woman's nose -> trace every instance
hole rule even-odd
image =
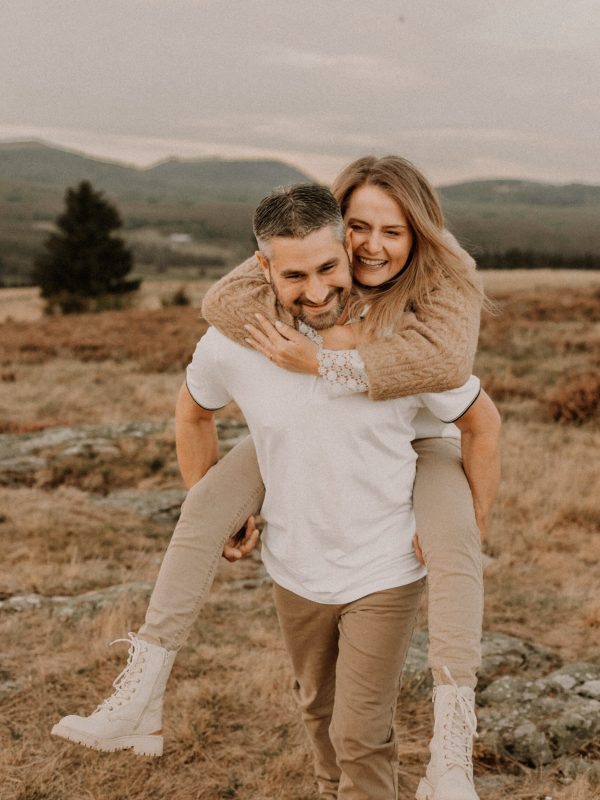
[[[381,239],[379,233],[375,231],[371,231],[368,236],[364,245],[368,252],[373,254],[377,254],[381,247]]]

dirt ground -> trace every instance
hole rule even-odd
[[[165,756],[155,760],[94,752],[49,738],[50,726],[66,713],[91,712],[123,666],[125,644],[107,650],[107,643],[138,627],[144,616],[144,597],[128,597],[109,608],[64,619],[47,608],[0,613],[0,685],[9,680],[19,687],[0,696],[0,800],[219,800],[308,800],[315,796],[308,750],[289,691],[290,672],[279,634],[268,587],[252,584],[259,563],[250,560],[238,565],[223,564],[210,599],[174,669],[165,707]],[[600,334],[600,276],[594,273],[526,274],[509,272],[484,275],[500,311],[484,318],[476,369],[503,415],[503,483],[485,549],[495,559],[486,576],[485,628],[519,636],[549,647],[564,660],[600,661],[600,543],[599,398]],[[171,416],[184,367],[205,327],[197,308],[203,287],[195,288],[193,307],[155,307],[42,319],[30,290],[0,290],[0,432],[24,433],[54,426],[138,420],[162,420]],[[89,464],[77,457],[60,471],[39,470],[26,479],[0,480],[1,598],[31,593],[71,595],[133,581],[153,581],[171,526],[93,502],[95,493],[125,486],[165,487],[178,485],[172,433],[166,432]],[[583,776],[566,783],[554,766],[539,771],[496,759],[477,745],[476,773],[488,782],[481,800],[591,800],[600,794]],[[402,695],[397,716],[402,779],[401,798],[411,798],[426,761],[431,719],[430,702]],[[578,754],[590,762],[600,760],[600,744]],[[502,787],[488,779],[504,776]],[[166,289],[154,287],[155,298]]]

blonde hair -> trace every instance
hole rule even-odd
[[[427,306],[435,289],[449,284],[467,296],[484,297],[480,280],[471,262],[467,262],[446,235],[442,209],[433,187],[421,172],[407,160],[396,156],[376,157],[367,155],[347,165],[333,183],[332,192],[345,216],[352,193],[362,185],[372,185],[380,188],[396,201],[407,219],[413,234],[413,244],[407,265],[394,279],[379,287],[366,288],[355,287],[349,309],[350,315],[357,319],[364,307],[369,306],[361,327],[361,336],[368,338],[383,335],[392,328],[396,328],[404,310],[417,312]]]

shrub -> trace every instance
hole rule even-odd
[[[189,306],[191,302],[190,298],[186,291],[185,287],[181,286],[174,292],[170,295],[161,298],[161,303],[163,307],[176,306]]]
[[[546,399],[551,416],[555,421],[579,425],[589,421],[600,419],[600,372],[586,372],[571,376],[547,395]]]

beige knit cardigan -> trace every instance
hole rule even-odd
[[[369,383],[369,397],[373,400],[384,400],[428,392],[441,392],[463,385],[472,372],[478,337],[482,298],[472,293],[469,297],[454,287],[445,286],[432,291],[430,303],[417,312],[403,312],[393,333],[358,345],[358,351],[363,360]],[[251,257],[222,278],[208,290],[202,304],[202,314],[206,320],[229,338],[245,346],[247,334],[243,324],[254,321],[254,313],[259,312],[272,320],[279,319],[293,325],[293,318],[278,302],[256,258]],[[475,271],[475,263],[448,232],[448,242],[458,249],[466,269]]]

